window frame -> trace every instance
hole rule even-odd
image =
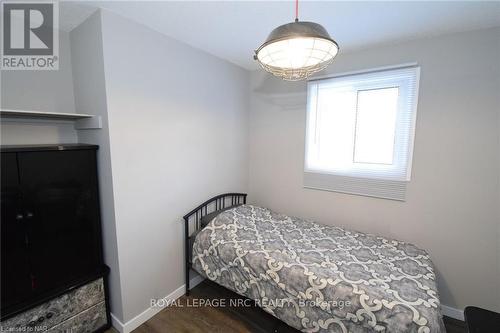
[[[332,191],[379,197],[404,201],[406,185],[411,179],[415,136],[420,77],[420,68],[417,63],[407,64],[373,69],[339,74],[314,78],[308,81],[307,92],[306,126],[304,164],[304,187]],[[395,130],[395,141],[393,155],[393,164],[387,164],[355,162],[353,153],[351,165],[356,167],[344,171],[323,169],[310,164],[308,160],[311,148],[316,149],[319,157],[319,148],[314,148],[314,145],[318,145],[317,121],[320,116],[318,112],[318,98],[320,90],[335,87],[349,86],[356,93],[356,101],[359,97],[359,91],[397,87],[399,96]],[[398,187],[398,194],[376,195],[381,187]],[[355,121],[352,148],[354,154],[356,147],[356,134],[357,126]],[[406,69],[410,73],[408,78],[397,77],[397,71],[404,73]],[[357,183],[358,188],[350,191],[349,184]],[[409,100],[411,104],[401,111],[404,106],[400,104]],[[363,180],[366,184],[367,190],[363,190]],[[389,77],[396,72],[396,78]],[[357,75],[360,82],[354,82]],[[316,134],[310,134],[312,129]],[[391,173],[390,169],[397,170]],[[405,124],[404,130],[401,124]],[[313,139],[315,143],[310,144]]]

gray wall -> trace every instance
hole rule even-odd
[[[12,109],[31,110],[51,112],[74,113],[75,111],[72,78],[71,56],[69,42],[69,33],[62,31],[59,32],[60,46],[59,53],[60,63],[59,70],[49,71],[37,70],[1,71],[1,108],[6,109]]]
[[[500,28],[415,41],[339,55],[329,69],[331,73],[359,70],[417,61],[421,67],[420,91],[412,176],[408,189],[406,203],[302,188],[305,120],[305,83],[288,83],[275,79],[261,71],[253,73],[250,121],[250,162],[249,185],[250,201],[286,213],[411,242],[429,251],[437,269],[440,294],[443,304],[457,308],[472,304],[500,311],[500,287],[499,198],[500,142],[499,138],[500,46]],[[287,103],[294,107],[281,107]],[[289,97],[281,95],[289,92]]]
[[[102,18],[104,67],[105,72],[116,225],[123,313],[120,319],[123,324],[150,307],[150,298],[165,297],[184,284],[183,275],[183,231],[182,216],[193,207],[213,195],[228,191],[246,191],[248,173],[247,140],[249,75],[245,70],[104,10]]]
[[[98,154],[105,260],[111,269],[110,284],[111,308],[113,315],[123,324],[150,307],[150,299],[164,297],[183,285],[183,234],[182,215],[207,197],[228,191],[246,191],[248,176],[248,107],[249,73],[238,67],[113,14],[97,12],[68,34],[61,33],[61,62],[59,72],[2,72],[2,108],[84,113],[102,116],[103,129],[74,131],[73,122],[33,121],[2,121],[2,144],[24,144],[78,142],[98,144],[100,148]]]
[[[3,145],[41,144],[62,143],[73,143],[77,142],[77,135],[72,122],[62,121],[57,122],[44,120],[20,120],[2,119],[0,126],[0,143]]]
[[[250,201],[290,214],[413,242],[429,251],[437,267],[442,303],[458,308],[474,304],[500,311],[500,109],[500,29],[484,30],[341,54],[329,68],[332,73],[417,61],[422,69],[413,172],[406,203],[302,189],[305,116],[305,83],[286,83],[260,71],[252,73],[250,83],[248,73],[240,68],[127,20],[106,12],[95,14],[70,34],[61,33],[61,70],[57,72],[1,72],[1,108],[8,108],[97,114],[103,117],[103,130],[74,131],[72,123],[56,123],[44,121],[16,123],[2,121],[1,144],[83,142],[100,144],[99,165],[106,262],[111,268],[112,313],[124,323],[148,308],[150,298],[163,297],[183,285],[182,214],[212,195],[227,191],[250,191]]]
[[[50,112],[75,113],[72,76],[72,65],[69,38],[68,32],[59,31],[60,43],[60,68],[56,71],[0,71],[0,77],[1,85],[0,108],[5,109],[32,110]],[[0,139],[2,144],[33,144],[58,143],[62,142],[71,143],[77,142],[77,135],[71,122],[35,121],[16,121],[2,120],[0,125],[1,133]]]
[[[497,208],[498,210],[498,215],[499,217],[497,221],[498,225],[498,241],[497,245],[498,245],[497,249],[498,263],[498,278],[500,281],[500,191],[499,189],[498,198]],[[500,94],[498,89],[496,94],[497,100],[496,105],[500,113]],[[497,36],[496,41],[497,45],[499,45],[499,50],[500,48],[500,32]],[[500,166],[500,151],[497,156],[497,162]],[[499,130],[497,133],[498,135],[499,145],[500,147],[500,130]],[[500,287],[497,289],[498,293],[498,298],[500,301]],[[499,114],[498,121],[498,128],[500,129],[500,121],[500,115]],[[500,175],[498,178],[498,186],[500,189]],[[498,80],[500,81],[500,77]],[[500,308],[500,304],[498,307]]]
[[[79,142],[99,145],[98,156],[98,166],[104,251],[105,262],[111,269],[109,280],[111,302],[111,311],[120,318],[123,314],[122,309],[121,289],[119,269],[117,238],[115,222],[113,184],[113,179],[111,171],[110,136],[107,108],[106,93],[106,86],[104,74],[103,50],[101,27],[101,16],[99,11],[70,32],[71,50],[73,58],[73,77],[74,85],[75,105],[77,113],[86,113],[101,116],[103,125],[102,129],[88,130],[78,130],[78,138]]]

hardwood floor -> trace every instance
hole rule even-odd
[[[163,310],[133,331],[133,333],[205,333],[209,332],[226,333],[295,333],[299,332],[257,307],[228,306],[223,307],[203,306],[194,307],[194,302],[200,299],[209,300],[213,302],[223,299],[227,306],[231,299],[235,302],[239,299],[244,301],[244,298],[211,282],[204,281],[191,290],[190,296],[181,296],[175,306],[168,307]],[[447,333],[466,333],[465,324],[461,321],[445,317],[445,322]],[[113,329],[105,333],[117,333]]]

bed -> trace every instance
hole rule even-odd
[[[253,300],[265,310],[289,325],[304,332],[433,332],[445,332],[442,319],[434,269],[428,254],[412,244],[317,223],[312,221],[286,216],[261,207],[246,204],[246,195],[232,193],[216,197],[216,203],[209,212],[213,199],[209,200],[186,216],[186,284],[189,291],[189,269],[193,268],[198,273],[224,287]],[[190,229],[190,222],[195,228]]]

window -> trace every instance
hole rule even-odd
[[[410,179],[419,77],[419,67],[413,66],[396,69],[373,71],[360,74],[346,75],[325,79],[308,81],[308,97],[304,186],[313,188],[401,200],[405,199],[406,185]]]

